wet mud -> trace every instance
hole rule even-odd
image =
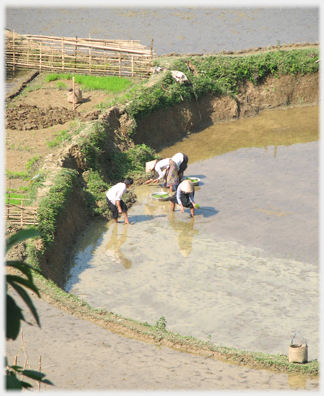
[[[318,106],[262,112],[259,117],[214,125],[202,132],[192,135],[159,154],[164,158],[180,151],[189,155],[189,165],[185,175],[199,177],[201,181],[195,192],[195,200],[200,206],[192,219],[187,208],[183,214],[178,207],[171,213],[169,201],[158,201],[151,198],[151,193],[166,190],[156,185],[135,187],[138,203],[129,210],[130,225],[101,222],[94,222],[80,239],[75,251],[72,270],[64,290],[76,295],[95,307],[105,309],[132,319],[155,324],[161,317],[165,317],[167,329],[185,335],[189,335],[221,345],[252,351],[287,354],[291,338],[297,330],[306,338],[309,346],[309,360],[319,358],[319,278],[318,255]]]

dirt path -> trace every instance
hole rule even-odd
[[[95,390],[198,390],[202,391],[209,390],[292,390],[296,389],[311,390],[319,390],[318,380],[310,380],[305,377],[291,374],[278,374],[264,370],[257,370],[226,363],[213,359],[175,351],[169,348],[157,346],[121,336],[87,321],[66,313],[38,298],[34,298],[34,303],[40,316],[42,328],[23,324],[23,333],[24,349],[21,349],[22,338],[7,343],[7,355],[10,363],[13,363],[14,356],[18,354],[18,364],[23,366],[26,352],[31,369],[38,369],[40,356],[42,370],[56,387],[42,386],[41,390],[70,391],[82,390],[86,391]],[[26,317],[33,323],[33,319],[26,313]]]

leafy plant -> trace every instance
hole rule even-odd
[[[32,158],[32,159],[28,161],[26,165],[26,169],[31,171],[35,170],[37,167],[37,163],[40,157],[40,155],[37,155]]]
[[[161,316],[163,317],[160,317],[158,321],[156,323],[156,327],[160,330],[165,331],[166,329],[166,325],[167,321],[166,321],[165,317]]]
[[[67,89],[67,88],[66,84],[63,83],[59,81],[59,82],[56,83],[56,89],[62,90],[63,89]]]
[[[8,294],[8,285],[14,288],[27,305],[32,313],[38,325],[40,326],[40,324],[37,312],[28,294],[25,290],[26,287],[30,289],[40,297],[38,290],[33,282],[31,269],[35,269],[27,264],[22,262],[12,261],[7,261],[5,266],[17,269],[27,277],[26,279],[16,275],[6,275],[7,289],[7,299],[6,297],[7,310],[6,339],[16,339],[18,335],[20,327],[20,321],[25,320],[21,310],[15,302],[13,298]],[[30,229],[26,230],[22,230],[7,239],[6,248],[6,252],[16,244],[25,240],[39,235],[39,232],[35,229]],[[9,316],[9,311],[10,313],[10,319]]]
[[[8,292],[8,285],[14,289],[26,304],[35,319],[38,326],[41,327],[39,317],[36,309],[26,289],[29,289],[40,297],[38,289],[33,281],[32,271],[42,272],[35,269],[26,263],[17,261],[6,261],[6,266],[20,272],[24,276],[10,274],[6,275],[6,340],[15,340],[18,336],[22,320],[28,323],[23,316],[22,309],[17,305],[15,300]],[[45,374],[31,370],[25,370],[21,367],[16,365],[9,366],[7,356],[5,359],[5,388],[11,390],[19,390],[32,388],[32,384],[18,379],[17,374],[30,378],[49,385],[53,385],[51,381],[44,379]],[[38,230],[33,229],[22,230],[9,237],[6,242],[6,253],[15,245],[27,239],[35,237],[39,235]]]
[[[56,147],[60,145],[63,145],[66,141],[70,141],[72,138],[71,132],[70,134],[68,130],[61,130],[55,137],[53,141],[47,142],[47,146],[50,148]]]

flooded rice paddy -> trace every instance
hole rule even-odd
[[[244,50],[248,48],[259,47],[266,47],[271,45],[312,42],[319,42],[319,7],[310,6],[296,7],[287,6],[279,7],[261,7],[243,6],[215,7],[197,6],[185,7],[174,4],[161,7],[154,4],[140,6],[136,3],[130,7],[120,7],[116,4],[105,2],[103,7],[71,7],[44,6],[40,7],[34,6],[18,7],[9,5],[5,10],[5,27],[21,34],[52,35],[60,37],[85,37],[120,40],[140,40],[141,44],[150,47],[154,39],[153,45],[157,55],[173,52],[180,53],[201,53]]]
[[[138,203],[129,210],[130,224],[97,221],[81,236],[74,253],[73,266],[65,290],[80,297],[94,307],[101,308],[143,322],[155,324],[161,317],[165,318],[168,330],[225,346],[253,351],[288,354],[289,343],[297,330],[307,339],[309,360],[319,359],[319,278],[318,255],[318,191],[319,145],[318,106],[262,112],[258,117],[214,125],[159,153],[164,158],[179,152],[185,152],[190,159],[185,175],[201,178],[200,186],[196,187],[195,200],[200,206],[192,219],[187,208],[183,214],[177,205],[173,213],[168,202],[151,199],[150,193],[167,190],[156,185],[135,187]]]

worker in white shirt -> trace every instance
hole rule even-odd
[[[164,181],[164,187],[170,188],[170,195],[175,187],[180,183],[179,175],[183,178],[183,173],[187,166],[188,158],[185,154],[178,153],[171,158],[167,158],[159,161],[155,160],[146,163],[146,174],[154,170],[158,175],[157,179],[151,178],[145,182],[147,184],[151,182],[157,183],[163,179]]]
[[[118,222],[118,215],[123,213],[125,221],[125,224],[129,224],[127,213],[127,207],[123,200],[122,201],[122,197],[126,192],[127,188],[129,188],[133,183],[133,178],[127,178],[122,182],[118,183],[110,188],[107,192],[106,195],[107,202],[109,207],[112,212],[113,218],[116,223]]]
[[[189,208],[191,213],[191,217],[194,217],[195,207],[197,207],[194,201],[194,195],[195,191],[194,186],[192,182],[188,180],[183,180],[179,185],[176,192],[172,197],[170,200],[171,204],[171,210],[174,211],[175,209],[175,204],[177,203],[180,207],[182,213],[184,213],[184,207]]]
[[[146,173],[155,172],[157,173],[157,176],[154,180],[154,177],[149,179],[145,182],[147,184],[152,182],[154,183],[158,183],[159,181],[163,181],[164,186],[167,187],[168,177],[168,173],[170,166],[171,159],[170,158],[166,158],[159,161],[157,160],[151,161],[146,163]]]
[[[176,163],[178,171],[179,183],[181,182],[183,178],[183,174],[186,169],[188,165],[188,156],[185,154],[181,153],[177,153],[172,157],[170,158]]]

